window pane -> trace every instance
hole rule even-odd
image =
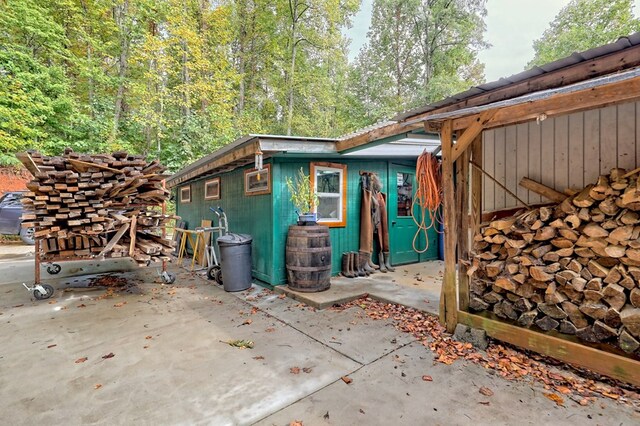
[[[333,193],[338,194],[340,191],[340,171],[332,170],[316,170],[317,193]]]
[[[319,196],[319,205],[317,211],[319,219],[340,219],[340,197],[327,197]]]
[[[411,207],[413,195],[413,175],[408,173],[403,173],[397,172],[397,217],[408,217],[412,215]]]

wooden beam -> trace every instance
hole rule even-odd
[[[116,174],[120,174],[124,173],[124,170],[116,169],[96,163],[87,162],[75,159],[68,158],[67,161],[73,165],[78,171],[83,172],[91,168],[96,168],[102,170],[108,171]]]
[[[444,257],[444,270],[443,283],[441,291],[440,310],[440,320],[446,327],[448,332],[452,333],[457,325],[457,314],[458,308],[456,286],[456,244],[457,238],[456,217],[452,154],[453,144],[451,121],[446,121],[443,125],[441,134],[442,152],[442,175],[444,222],[444,240],[445,244]]]
[[[129,252],[129,256],[132,257],[134,252],[137,232],[137,214],[132,217],[130,228],[130,234],[129,232],[130,239]],[[163,227],[163,230],[165,230],[165,227]]]
[[[480,166],[471,161],[471,165],[482,173],[490,179],[499,186],[506,192],[527,208],[529,208],[528,204],[521,199],[515,194],[507,188],[500,182],[492,176],[487,172],[483,170]]]
[[[415,123],[407,126],[405,123],[394,123],[383,127],[366,132],[348,139],[341,140],[336,142],[337,151],[340,152],[360,146],[365,145],[371,142],[400,134],[409,132],[416,129],[420,129],[424,126],[420,123]]]
[[[485,128],[487,129],[534,120],[543,114],[548,117],[577,112],[640,99],[640,77],[635,77],[626,80],[570,93],[560,94],[546,98],[515,105],[501,107],[496,113],[493,118],[486,123]],[[465,129],[471,125],[475,119],[476,114],[453,119],[453,130]]]
[[[632,68],[640,64],[640,44],[605,56],[596,58],[554,71],[542,74],[502,88],[483,93],[456,103],[407,118],[407,120],[421,119],[431,115],[497,102],[537,91],[546,90],[576,83],[589,78],[595,78],[623,70]]]
[[[130,224],[125,222],[112,238],[98,255],[98,257],[104,256],[107,253],[111,251],[117,242],[121,239],[124,234],[129,228]]]
[[[507,343],[548,356],[567,363],[590,369],[599,373],[640,387],[640,362],[624,356],[607,352],[569,338],[555,334],[543,333],[510,324],[493,318],[488,315],[482,316],[460,311],[457,315],[460,322],[468,326],[485,330],[488,336]]]
[[[472,205],[471,212],[472,223],[471,230],[473,235],[479,232],[482,221],[482,192],[483,188],[482,183],[482,172],[472,167],[471,180],[471,201]],[[480,133],[472,143],[472,161],[481,167],[483,163],[482,138],[482,133]]]
[[[456,161],[456,210],[458,213],[458,247],[458,301],[460,310],[467,310],[469,303],[469,278],[467,275],[467,261],[469,261],[469,256],[470,238],[469,231],[470,227],[469,204],[469,159],[471,154],[471,150],[469,146]]]
[[[482,131],[487,123],[499,110],[488,110],[490,111],[485,111],[477,115],[471,123],[469,127],[467,127],[457,141],[453,148],[452,159],[454,161],[458,159],[468,148],[475,139]]]
[[[18,153],[14,156],[20,160],[27,170],[35,177],[37,173],[40,173],[40,170],[33,160],[29,153],[27,152],[20,152],[22,153]]]
[[[530,179],[524,176],[519,183],[519,185],[548,199],[555,202],[560,203],[566,199],[568,196],[547,186]]]

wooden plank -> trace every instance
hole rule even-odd
[[[456,162],[456,195],[458,223],[458,270],[458,297],[459,309],[464,310],[468,310],[469,300],[469,278],[467,275],[467,263],[470,259],[469,253],[470,241],[469,229],[471,228],[469,210],[469,162],[471,154],[471,145],[467,150],[460,156]]]
[[[541,166],[541,176],[537,181],[552,188],[556,189],[555,184],[554,164],[553,160],[554,152],[554,139],[555,135],[554,126],[554,119],[548,119],[540,122],[541,144],[540,152]]]
[[[617,109],[614,105],[600,110],[600,116],[601,120],[600,127],[600,174],[608,174],[613,168],[617,167]]]
[[[482,169],[493,175],[495,172],[494,168],[495,160],[495,130],[483,131],[483,160]],[[491,211],[496,210],[495,205],[495,183],[491,180],[485,177],[483,179],[483,211]],[[478,172],[482,174],[479,170]]]
[[[520,180],[519,185],[546,198],[547,199],[559,203],[565,200],[567,197],[566,195],[526,177],[524,177]]]
[[[596,372],[637,386],[640,385],[640,362],[623,356],[607,352],[567,338],[561,338],[556,335],[547,334],[509,324],[505,322],[490,318],[461,311],[457,313],[460,323],[485,330],[488,336],[546,356],[549,356],[567,363],[590,369]]]
[[[505,185],[512,193],[516,194],[518,190],[517,167],[517,145],[516,126],[509,126],[505,128]],[[505,197],[505,207],[514,207],[519,204],[516,199],[509,197]]]
[[[541,178],[541,129],[538,123],[533,122],[528,123],[529,146],[528,147],[528,163],[527,176],[539,182]],[[537,194],[528,193],[528,202],[533,204],[541,202],[541,197]]]
[[[640,99],[640,76],[615,82],[568,93],[558,94],[534,101],[525,102],[510,106],[502,106],[492,119],[485,124],[486,129],[535,120],[543,114],[548,118],[552,118],[564,114],[590,110],[596,108],[609,106]],[[459,114],[459,118],[441,118],[436,121],[453,120],[453,131],[464,129],[472,123],[474,115],[465,115]]]
[[[487,122],[495,115],[498,110],[490,110],[477,115],[472,121],[469,127],[466,128],[462,134],[457,140],[452,153],[452,161],[456,161],[469,147],[478,134],[480,134]]]
[[[477,106],[512,98],[537,91],[568,85],[587,79],[601,76],[625,69],[629,69],[640,64],[640,45],[622,50],[605,56],[596,58],[525,80],[521,82],[481,94],[477,96],[430,111],[407,118],[407,120],[421,119],[430,115],[453,111],[469,107]]]
[[[584,182],[585,186],[590,183],[596,183],[597,179],[600,174],[600,110],[598,109],[591,111],[586,111],[584,115]]]
[[[422,123],[416,123],[408,126],[406,123],[394,123],[364,133],[347,139],[336,141],[336,148],[339,153],[340,152],[370,143],[377,140],[409,132],[412,130],[422,128]]]
[[[452,333],[457,325],[456,274],[456,242],[457,238],[454,185],[453,178],[453,172],[452,151],[453,147],[452,136],[451,121],[446,121],[443,125],[441,134],[442,152],[442,184],[443,188],[444,234],[445,247],[444,254],[444,269],[443,284],[441,292],[440,311],[440,320],[446,327],[448,332]]]
[[[623,168],[628,171],[637,167],[636,162],[636,120],[635,103],[627,103],[618,105],[617,110],[617,162],[617,167]]]
[[[75,159],[68,158],[65,160],[73,165],[78,171],[83,172],[91,168],[96,168],[101,170],[105,170],[114,173],[119,174],[123,174],[124,172],[123,170],[115,169],[110,167],[95,163],[87,162]]]
[[[548,159],[553,162],[554,176],[554,187],[559,190],[565,190],[569,185],[569,166],[568,155],[569,151],[568,138],[568,115],[562,115],[564,116],[559,116],[554,119],[554,146],[553,157]]]
[[[482,200],[483,178],[482,173],[474,168],[471,168],[471,204],[472,202],[471,213],[472,223],[471,230],[473,235],[479,232],[482,214]],[[482,143],[483,135],[479,134],[472,144],[472,161],[482,167],[483,162]]]
[[[516,177],[513,181],[518,181],[523,177],[528,176],[528,153],[529,143],[528,124],[524,123],[516,126],[516,153],[517,157],[516,164]],[[529,193],[526,189],[520,186],[517,186],[516,191],[516,195],[520,198],[529,203],[529,198],[528,200]]]
[[[112,250],[115,245],[121,239],[124,234],[129,228],[130,224],[125,222],[107,244],[98,255],[98,257],[99,257],[103,256]]]
[[[569,115],[568,146],[568,158],[569,164],[568,187],[578,190],[586,186],[583,175],[584,163],[584,113],[577,113]]]
[[[131,221],[130,228],[130,234],[129,232],[130,239],[129,252],[129,256],[133,256],[135,247],[137,232],[137,215],[134,215]]]
[[[40,171],[39,167],[37,166],[28,152],[23,152],[15,154],[15,155],[18,160],[20,160],[27,170],[35,177]]]
[[[499,128],[495,130],[495,160],[493,177],[499,185],[498,186],[504,188],[506,176],[506,153],[505,128]],[[494,196],[495,200],[495,209],[502,209],[506,207],[506,195],[505,191],[497,188]]]

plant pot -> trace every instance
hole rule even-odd
[[[298,216],[298,225],[301,226],[312,226],[317,224],[317,213],[306,213]]]

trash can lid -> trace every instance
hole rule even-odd
[[[251,235],[245,234],[230,233],[228,234],[217,238],[217,243],[220,245],[238,245],[251,244],[252,240],[253,239]]]

